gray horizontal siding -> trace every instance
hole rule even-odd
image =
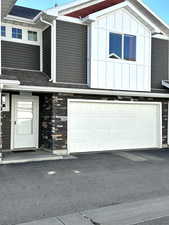
[[[43,73],[44,71],[47,75],[48,74],[49,77],[51,77],[51,27],[49,27],[44,31],[43,32]]]
[[[161,84],[161,81],[164,80],[168,80],[169,78],[169,42],[166,40],[159,39],[153,38],[152,41],[152,74],[151,85],[153,89],[159,89],[163,88]]]
[[[16,68],[32,70],[40,70],[40,46],[31,45],[27,44],[18,43],[14,42],[2,41],[1,49],[2,55],[2,66],[5,67]]]
[[[87,82],[87,30],[86,26],[70,23],[69,22],[57,21],[56,26],[56,75],[57,73],[56,78],[57,82],[75,83],[79,83],[86,84]]]

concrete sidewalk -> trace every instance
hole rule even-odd
[[[107,207],[99,208],[100,209],[89,210],[82,212],[74,214],[67,215],[59,217],[46,219],[32,222],[28,223],[20,224],[21,225],[132,225],[144,222],[169,216],[169,197],[162,197],[162,198],[139,201],[131,203],[119,204]]]

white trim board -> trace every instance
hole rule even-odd
[[[135,0],[137,1],[133,0],[128,0],[126,1],[133,2],[137,2],[138,3],[147,11],[156,19],[160,22],[158,23],[161,23],[168,31],[169,33],[169,26],[165,21],[160,18],[160,16],[159,16],[154,12],[145,4],[144,3],[142,0]]]
[[[70,93],[78,94],[82,94],[91,95],[89,94],[96,95],[119,96],[142,97],[163,98],[169,98],[169,94],[160,93],[142,92],[117,91],[109,90],[90,89],[71,88],[50,87],[40,86],[23,86],[25,85],[15,86],[11,87],[7,85],[4,85],[3,89],[5,90],[12,91],[22,91],[35,92],[54,93],[65,93],[72,94]]]
[[[104,0],[93,0],[95,1],[89,0],[78,0],[70,3],[64,4],[60,6],[43,11],[48,15],[55,16],[62,15],[62,16],[81,9],[85,9],[85,8],[101,2]],[[134,7],[137,3],[138,4],[153,17],[156,22],[151,22],[156,26],[160,26],[160,25],[169,32],[169,26],[157,15],[148,7],[141,1],[139,0],[125,0],[125,4],[126,2],[133,5]],[[102,11],[101,9],[100,12]],[[138,10],[139,12],[139,9]],[[160,28],[159,29],[160,31]]]
[[[84,21],[80,19],[67,16],[59,16],[55,19],[57,20],[67,22],[78,24],[83,25],[87,25],[83,22]]]
[[[154,24],[141,12],[137,9],[134,5],[127,1],[126,1],[124,2],[123,2],[113,6],[107,8],[96,12],[91,14],[83,19],[83,21],[88,22],[93,22],[97,20],[98,18],[111,13],[114,11],[118,10],[122,8],[124,8],[130,12],[130,13],[136,17],[143,23],[151,29],[151,31],[155,32],[160,32],[159,28]]]
[[[8,41],[17,43],[21,43],[26,44],[39,46],[41,45],[42,35],[42,30],[37,28],[31,27],[29,27],[18,25],[7,23],[2,23],[2,25],[6,27],[6,35],[5,37],[1,37],[1,40],[4,41]],[[17,28],[22,29],[22,39],[12,38],[12,28]],[[32,41],[28,40],[28,31],[32,31],[37,32],[37,41]]]
[[[167,142],[169,146],[169,118],[168,120],[168,124],[167,129],[168,127],[167,134]],[[168,119],[169,117],[169,101],[168,103]]]

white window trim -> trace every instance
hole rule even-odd
[[[21,43],[25,44],[34,45],[40,46],[41,45],[42,33],[41,29],[39,29],[32,27],[26,27],[18,25],[16,25],[8,23],[2,23],[1,25],[6,27],[6,35],[4,38],[2,35],[1,40],[3,41],[7,41]],[[22,39],[14,38],[12,38],[12,28],[22,29]],[[37,41],[32,41],[28,40],[28,31],[31,31],[29,30],[36,32],[37,32]]]
[[[110,38],[110,33],[115,34],[123,35],[122,36],[122,57],[117,58],[113,59],[115,58],[110,58],[109,49],[110,51],[110,41],[108,41],[108,51],[107,56],[108,54],[107,58],[108,56],[108,61],[111,61],[118,62],[116,61],[120,62],[118,61],[122,62],[126,62],[130,64],[137,64],[137,36],[132,34],[121,33],[119,32],[120,33],[114,32],[109,32],[108,30],[108,38]],[[136,60],[132,61],[134,60],[128,60],[124,58],[124,36],[126,35],[130,35],[136,37]]]

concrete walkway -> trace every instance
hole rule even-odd
[[[66,159],[76,159],[76,157],[74,156],[69,155],[65,156],[61,156],[53,154],[49,152],[41,150],[37,150],[35,151],[16,152],[12,152],[4,153],[4,157],[3,160],[0,160],[0,165],[15,164],[24,163],[37,162],[48,161],[52,161]]]
[[[91,210],[59,217],[46,219],[32,222],[28,223],[20,224],[21,225],[132,225],[156,219],[163,218],[169,216],[169,197],[162,197],[162,198],[139,201],[131,203],[120,204],[102,208]]]

